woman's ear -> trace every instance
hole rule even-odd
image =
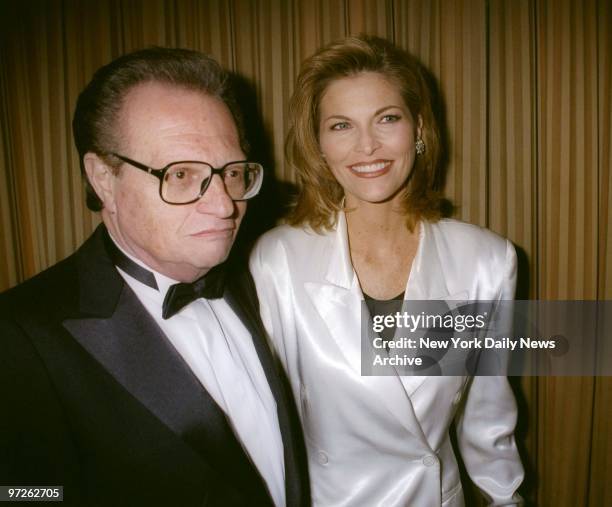
[[[420,113],[417,117],[416,134],[416,138],[418,139],[422,139],[423,127],[423,119]]]
[[[111,213],[115,213],[115,198],[114,194],[115,188],[115,174],[112,167],[96,154],[88,151],[84,156],[83,161],[86,174],[91,185],[99,198],[103,203],[105,209]]]

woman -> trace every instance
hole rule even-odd
[[[298,174],[301,191],[289,223],[262,236],[252,255],[251,266],[261,301],[262,317],[288,374],[304,425],[314,504],[322,506],[455,506],[464,505],[457,463],[450,443],[449,427],[455,419],[459,447],[470,476],[495,505],[514,505],[521,500],[516,492],[524,474],[513,438],[517,405],[505,377],[477,377],[361,376],[360,306],[365,296],[375,300],[406,299],[513,299],[517,258],[511,243],[486,230],[452,220],[441,220],[442,200],[435,187],[440,138],[431,108],[431,97],[417,61],[382,38],[359,37],[328,45],[303,63],[291,104],[292,127],[287,142],[287,159]]]

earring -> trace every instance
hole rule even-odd
[[[424,142],[420,137],[416,139],[415,146],[416,153],[417,155],[421,155],[425,153],[425,151],[426,147]]]

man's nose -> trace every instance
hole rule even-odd
[[[202,213],[212,214],[220,218],[229,218],[235,213],[235,204],[233,200],[228,194],[222,179],[218,174],[215,174],[204,194],[197,203],[197,210]]]
[[[362,152],[367,155],[370,155],[376,151],[381,145],[376,135],[371,129],[366,127],[360,130],[359,135],[357,140],[356,151]]]

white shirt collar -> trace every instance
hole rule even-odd
[[[152,293],[158,293],[160,304],[161,305],[166,294],[170,286],[180,282],[156,271],[139,259],[126,251],[115,239],[109,231],[109,235],[111,239],[120,251],[131,260],[140,266],[153,274],[158,287],[157,291],[133,277],[129,274],[117,267],[121,274],[128,277],[135,282],[141,287],[145,288]]]

